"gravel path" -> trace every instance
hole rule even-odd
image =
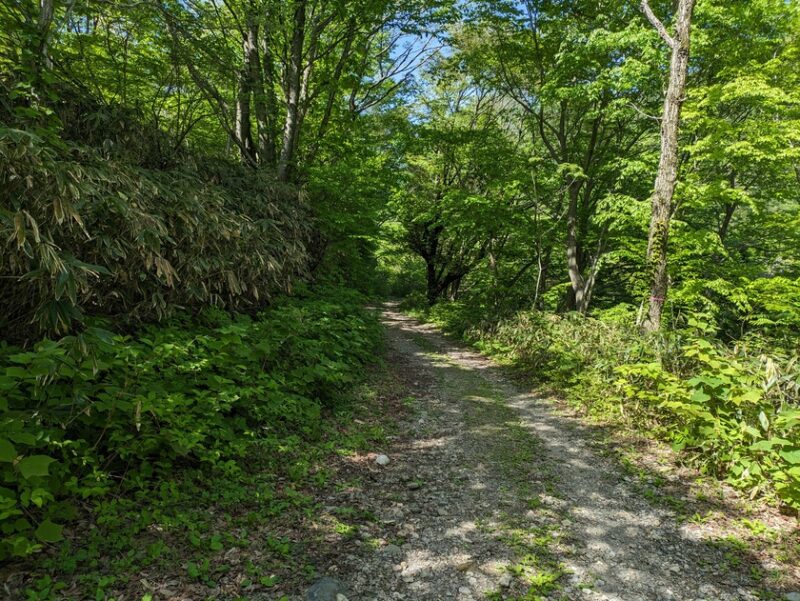
[[[346,583],[349,601],[521,599],[649,601],[672,600],[747,600],[763,598],[746,563],[738,563],[720,546],[701,541],[691,528],[680,526],[671,510],[648,503],[612,460],[598,455],[577,422],[555,414],[548,403],[511,385],[486,358],[447,341],[432,328],[406,318],[389,305],[385,311],[391,369],[403,375],[414,394],[416,409],[401,438],[384,451],[390,458],[388,466],[370,465],[371,485],[344,489],[329,502],[354,506],[375,517],[359,529],[359,542],[335,560],[329,572]]]

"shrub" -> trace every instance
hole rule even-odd
[[[189,465],[211,469],[240,470],[239,461],[257,440],[264,453],[290,436],[316,437],[323,409],[361,377],[363,365],[373,359],[380,331],[376,318],[361,308],[361,297],[338,293],[337,299],[283,300],[254,318],[207,309],[198,320],[182,317],[165,326],[148,326],[135,336],[113,335],[96,328],[56,341],[44,340],[30,350],[4,345],[0,350],[0,559],[34,553],[43,543],[59,540],[64,517],[75,513],[73,500],[96,498],[117,489],[147,489],[173,470]]]
[[[103,159],[96,151],[76,146],[58,149],[29,132],[0,127],[0,242],[2,249],[0,304],[13,309],[0,317],[7,338],[30,340],[38,332],[60,335],[72,332],[87,315],[114,315],[134,323],[166,318],[178,310],[195,310],[210,305],[238,310],[258,308],[270,297],[290,289],[295,278],[306,268],[305,242],[309,231],[309,216],[296,190],[279,186],[262,175],[233,164],[206,164],[201,171],[187,168],[161,171]],[[37,326],[31,337],[30,322]]]
[[[735,486],[749,490],[753,495],[774,493],[788,505],[800,509],[800,416],[797,359],[780,361],[762,354],[752,356],[744,345],[731,349],[708,341],[701,333],[686,336],[679,349],[680,368],[669,370],[660,362],[622,364],[614,370],[620,375],[616,385],[621,397],[620,401],[630,412],[647,415],[658,423],[659,432],[696,465]],[[690,319],[690,324],[701,325]]]

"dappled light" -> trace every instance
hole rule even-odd
[[[435,380],[431,393],[443,400],[442,413],[463,423],[463,433],[448,440],[462,452],[472,456],[471,472],[476,479],[469,491],[478,491],[492,510],[479,514],[502,532],[504,519],[521,520],[521,528],[554,525],[560,535],[550,551],[563,570],[561,580],[568,598],[593,598],[596,593],[619,599],[692,598],[705,597],[743,599],[756,594],[762,584],[748,575],[773,568],[769,560],[746,552],[731,566],[730,549],[723,544],[726,532],[700,532],[685,520],[694,503],[703,503],[684,485],[661,491],[648,500],[642,498],[628,470],[613,457],[601,457],[595,448],[600,433],[577,420],[565,416],[552,402],[537,394],[521,392],[502,370],[481,356],[443,338],[431,329],[390,310],[386,320],[403,341],[394,344],[417,365],[431,371]],[[503,453],[493,457],[490,449],[510,436],[509,424],[518,424],[535,442],[535,453],[519,462]],[[724,497],[715,502],[716,509],[732,519],[745,517],[745,509],[731,498],[729,503]],[[676,496],[688,504],[678,510],[662,499]],[[445,531],[447,537],[462,532],[465,524]],[[503,486],[510,486],[514,500],[502,497]],[[788,536],[793,530],[791,519],[782,524]],[[512,407],[513,413],[504,413],[497,405]],[[401,453],[399,460],[408,463],[414,459]],[[454,505],[464,503],[459,496]],[[482,416],[476,421],[471,412]]]
[[[0,2],[0,599],[25,601],[800,601],[800,0],[16,0]]]

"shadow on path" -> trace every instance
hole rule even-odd
[[[378,546],[374,562],[352,555],[344,559],[342,569],[352,570],[353,599],[442,599],[521,598],[527,592],[529,599],[585,599],[629,601],[688,600],[750,600],[769,597],[759,586],[759,559],[740,547],[734,554],[725,541],[703,540],[691,525],[680,525],[674,510],[648,502],[614,461],[592,449],[593,428],[555,414],[547,402],[514,386],[489,360],[445,339],[434,328],[405,317],[389,304],[384,311],[393,369],[404,371],[420,393],[419,414],[411,439],[391,450],[393,463],[375,478],[375,490],[354,492],[354,497],[377,508],[380,519],[376,529],[394,537],[391,546]]]

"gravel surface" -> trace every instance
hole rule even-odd
[[[391,370],[402,374],[415,399],[413,416],[403,426],[404,435],[371,458],[369,485],[344,488],[328,499],[332,506],[350,506],[374,516],[361,525],[355,545],[348,545],[326,570],[345,585],[348,601],[512,599],[610,600],[627,601],[693,600],[720,601],[768,598],[751,576],[751,563],[734,558],[721,546],[702,540],[693,529],[679,524],[671,510],[649,503],[612,460],[597,454],[590,435],[574,422],[555,413],[549,403],[512,385],[487,359],[441,337],[432,327],[417,323],[388,306],[385,311]]]

